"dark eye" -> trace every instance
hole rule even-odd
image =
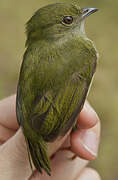
[[[63,19],[63,23],[66,24],[72,24],[73,20],[73,17],[71,16],[65,16]]]

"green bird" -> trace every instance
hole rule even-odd
[[[75,126],[77,118],[84,104],[90,84],[96,68],[97,60],[97,52],[92,42],[86,36],[84,29],[84,21],[86,17],[98,10],[95,8],[80,8],[80,7],[70,3],[55,3],[57,4],[52,4],[39,9],[27,23],[26,28],[27,39],[26,42],[26,50],[23,58],[17,90],[16,111],[18,122],[22,128],[26,141],[30,163],[32,166],[32,162],[37,169],[41,174],[43,169],[47,172],[48,175],[51,175],[50,161],[47,150],[47,143],[55,141],[59,137],[63,137],[71,128]]]

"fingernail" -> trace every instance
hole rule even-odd
[[[83,133],[81,138],[82,144],[86,150],[92,154],[93,156],[97,156],[98,150],[99,141],[97,136],[95,135],[97,134],[92,131],[88,130],[89,131],[86,131]]]

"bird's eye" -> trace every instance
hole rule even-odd
[[[73,20],[73,17],[71,16],[65,16],[63,19],[63,23],[65,24],[69,24],[67,25],[72,24]]]

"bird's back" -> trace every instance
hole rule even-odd
[[[23,113],[23,118],[19,118],[21,122],[20,123],[25,129],[28,126],[43,137],[47,141],[51,141],[55,139],[59,135],[63,135],[72,127],[75,122],[75,120],[81,109],[84,103],[87,93],[96,65],[96,52],[93,45],[89,40],[81,38],[75,39],[70,39],[71,43],[67,43],[68,41],[58,43],[58,47],[53,44],[53,45],[48,48],[44,48],[45,55],[40,53],[40,47],[45,46],[40,44],[38,48],[34,49],[35,47],[34,45],[29,52],[25,54],[25,56],[21,71],[22,71],[18,87],[18,93],[19,95],[17,99],[19,105],[18,108],[18,113],[20,108]]]

